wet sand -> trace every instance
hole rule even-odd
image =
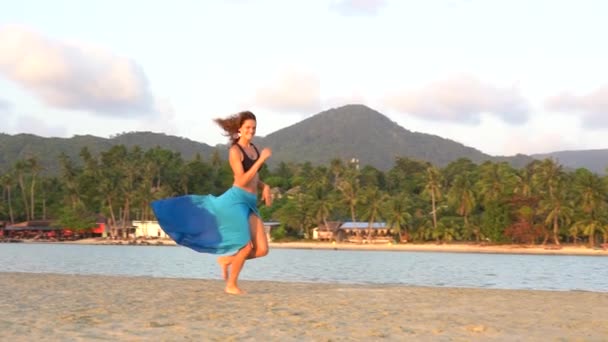
[[[603,341],[608,340],[608,293],[434,288],[395,286],[369,286],[330,284],[315,284],[242,281],[241,286],[249,293],[241,297],[223,294],[223,282],[210,280],[11,273],[0,273],[0,335],[3,340],[172,340],[278,340],[282,341],[401,340],[468,341],[472,340]]]

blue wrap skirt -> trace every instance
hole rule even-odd
[[[257,207],[257,196],[241,188],[233,186],[220,196],[206,195],[188,195],[164,199],[152,202],[151,206],[162,229],[178,244],[202,253],[219,254],[234,254],[251,240],[249,224],[250,213],[260,216]]]

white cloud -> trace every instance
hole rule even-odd
[[[67,137],[67,131],[66,126],[56,125],[52,125],[48,123],[48,122],[32,116],[23,116],[21,115],[17,117],[15,125],[13,131],[17,133],[28,133],[46,137]]]
[[[530,134],[527,132],[512,132],[508,134],[505,140],[503,149],[506,155],[513,155],[519,153],[529,154],[553,152],[568,149],[575,148],[576,145],[559,133],[542,133]]]
[[[158,99],[155,104],[155,106],[159,114],[146,120],[140,120],[137,128],[138,130],[160,132],[173,135],[178,135],[179,131],[175,122],[176,117],[174,108],[171,102],[166,99]]]
[[[567,92],[548,98],[545,104],[547,109],[556,111],[580,114],[584,126],[588,128],[603,128],[608,127],[608,85],[605,85],[585,95],[577,96]]]
[[[528,102],[515,87],[507,88],[500,88],[484,83],[473,77],[467,76],[458,76],[431,84],[423,89],[407,91],[403,91],[396,95],[388,96],[385,100],[385,105],[392,109],[428,120],[434,120],[473,124],[479,124],[482,114],[486,113],[498,117],[503,121],[512,124],[518,124],[526,122],[528,118],[529,108]]]
[[[293,69],[289,69],[282,72],[280,76],[276,78],[272,84],[264,86],[257,91],[253,101],[255,105],[279,112],[298,113],[307,113],[319,111],[321,107],[320,86],[320,79],[314,74]]]
[[[141,116],[155,114],[154,99],[150,91],[147,79],[142,69],[133,61],[127,58],[115,55],[102,48],[76,43],[55,40],[44,36],[32,30],[18,26],[0,26],[0,74],[22,86],[33,93],[46,104],[64,109],[89,110],[102,115],[119,117],[132,116]]]
[[[330,8],[344,15],[375,15],[387,4],[387,0],[335,0],[330,3]]]
[[[5,115],[8,115],[12,108],[12,104],[7,101],[0,98],[0,115],[2,115],[2,117],[5,117]]]

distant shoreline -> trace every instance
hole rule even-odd
[[[271,242],[269,245],[271,249],[306,249],[313,250],[386,251],[423,252],[458,253],[503,254],[546,255],[568,255],[591,256],[608,256],[608,250],[590,248],[586,246],[564,245],[559,246],[551,245],[488,245],[464,244],[436,244],[432,243],[418,244],[364,244],[317,242]],[[139,243],[135,244],[126,240],[110,240],[94,238],[80,240],[56,242],[38,241],[23,241],[28,243],[92,245],[153,246],[176,246],[175,242],[167,239],[157,240],[138,240]]]
[[[284,243],[271,243],[269,247],[274,248],[331,250],[356,250],[379,251],[431,252],[454,253],[507,254],[557,255],[603,256],[608,256],[608,250],[592,249],[585,246],[579,246],[565,245],[556,250],[554,245],[543,246],[539,245],[493,245],[487,246],[471,244],[395,244],[338,244],[314,242],[288,242]]]

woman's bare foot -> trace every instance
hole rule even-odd
[[[226,286],[225,291],[226,293],[231,294],[238,295],[242,295],[246,293],[246,292],[235,286]]]
[[[222,278],[225,280],[229,279],[228,278],[228,268],[229,266],[232,262],[232,256],[221,256],[223,257],[218,257],[217,261],[221,268],[222,274]]]

